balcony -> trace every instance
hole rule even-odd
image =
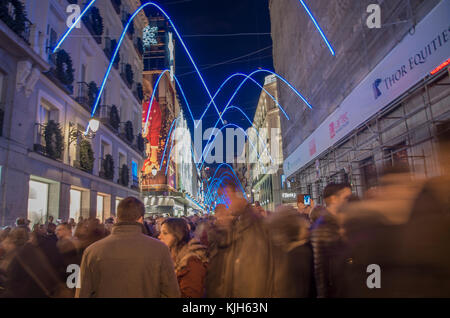
[[[54,83],[54,84],[63,90],[69,95],[73,95],[73,69],[69,69],[68,66],[72,64],[70,56],[67,52],[63,50],[59,50],[57,53],[49,54],[48,58],[48,62],[50,65],[50,70],[44,74]],[[57,61],[60,60],[60,63]]]
[[[131,90],[134,82],[134,76],[131,65],[129,64],[122,63],[121,66],[121,70],[120,74],[122,78],[130,90]]]
[[[32,24],[28,19],[25,11],[20,12],[18,17],[13,5],[8,5],[12,2],[6,1],[7,2],[1,6],[0,11],[0,19],[14,32],[20,37],[29,45],[30,43],[30,32]]]
[[[121,168],[119,168],[119,175],[118,184],[119,184],[125,187],[128,187],[129,183],[129,170],[128,166],[124,165],[123,164]]]
[[[112,181],[114,178],[114,163],[112,159],[112,156],[108,155],[104,157],[106,158],[100,158],[100,167],[99,176],[104,179]]]
[[[49,121],[47,124],[37,123],[35,125],[36,133],[36,137],[35,142],[33,146],[33,150],[38,153],[45,156],[55,160],[62,161],[62,158],[64,146],[64,140],[59,124],[53,121]],[[47,140],[51,140],[53,142],[51,144],[47,144]]]
[[[113,106],[105,105],[99,105],[96,110],[95,116],[99,119],[101,123],[110,129],[114,134],[118,134],[120,125],[120,117],[118,117],[118,113],[115,115],[111,113]]]
[[[92,7],[82,18],[82,20],[90,33],[96,42],[100,45],[102,41],[103,27],[103,20],[97,7]]]
[[[77,82],[75,100],[89,112],[91,112],[91,106],[93,106],[89,104],[89,87],[88,83],[84,82]]]

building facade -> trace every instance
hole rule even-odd
[[[140,1],[130,0],[122,1],[119,7],[115,1],[101,1],[92,7],[56,52],[52,53],[56,44],[68,27],[70,11],[69,5],[79,4],[83,8],[81,1],[52,0],[25,0],[23,8],[17,7],[10,1],[3,1],[0,9],[4,18],[0,21],[0,90],[1,125],[0,148],[0,212],[2,225],[12,224],[17,217],[26,217],[35,224],[45,222],[50,214],[56,219],[87,217],[97,217],[102,221],[115,213],[119,200],[130,195],[140,198],[139,183],[140,172],[143,162],[143,143],[140,135],[142,87],[140,74],[142,73],[142,30],[148,23],[143,13],[136,17],[122,43],[120,50],[120,58],[116,58],[94,116],[99,124],[96,133],[84,134],[91,119],[92,107],[111,59],[113,51],[129,17],[140,5]]]
[[[330,53],[306,12],[298,2],[291,0],[282,3],[278,1],[270,1],[275,70],[289,81],[306,97],[311,105],[311,110],[286,86],[279,86],[280,101],[292,119],[281,118],[283,139],[284,171],[297,192],[309,194],[320,203],[323,188],[330,182],[350,182],[355,193],[361,195],[369,188],[376,185],[380,174],[386,166],[401,164],[410,168],[416,178],[435,176],[439,174],[435,141],[434,124],[450,117],[450,94],[448,68],[439,68],[450,56],[449,1],[391,1],[380,4],[382,21],[381,28],[369,28],[366,22],[368,15],[366,8],[372,1],[359,1],[355,7],[351,1],[318,1],[310,3],[310,7],[336,51],[334,56]]]
[[[259,201],[261,206],[267,210],[274,211],[278,205],[282,204],[282,192],[283,164],[282,144],[280,120],[280,110],[277,104],[278,99],[277,82],[277,78],[273,75],[265,77],[264,89],[261,93],[253,120],[253,127],[249,130],[246,148],[249,154],[247,158],[247,169],[245,172],[248,179],[248,194],[252,193],[254,201]]]
[[[143,73],[144,89],[144,109],[142,120],[147,132],[145,136],[148,140],[141,188],[148,214],[171,215],[178,216],[192,214],[202,209],[198,200],[198,183],[199,175],[192,157],[192,138],[188,128],[187,119],[177,94],[177,86],[173,76],[175,69],[175,41],[171,27],[166,18],[157,13],[149,15],[149,24],[144,30],[144,69]],[[151,109],[149,105],[153,95],[153,100]],[[149,115],[146,114],[148,109],[150,109]]]

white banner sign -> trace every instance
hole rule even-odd
[[[373,115],[405,92],[425,77],[434,69],[450,57],[450,0],[443,0],[409,33],[401,41],[345,99],[337,109],[328,117],[321,124],[284,162],[284,173],[289,177],[360,125]]]

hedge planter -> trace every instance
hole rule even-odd
[[[80,164],[80,169],[89,173],[92,173],[94,164],[94,159],[95,161],[94,154],[91,144],[88,140],[85,139],[81,141],[80,146],[80,159],[79,166]]]
[[[64,142],[59,123],[51,120],[45,125],[44,133],[45,145],[45,154],[52,159],[61,160],[64,148]]]
[[[134,138],[133,129],[133,125],[131,121],[127,121],[125,124],[125,137],[127,141],[131,144],[133,143]]]
[[[120,174],[119,178],[118,183],[126,187],[128,187],[129,183],[129,170],[128,166],[124,164],[120,170]]]
[[[25,31],[26,25],[26,15],[25,8],[23,4],[20,0],[0,0],[0,19],[5,22],[5,24],[17,34],[20,35]],[[9,4],[13,5],[12,6],[14,11],[12,17],[9,13]]]
[[[102,162],[102,173],[101,177],[106,178],[104,179],[113,180],[114,178],[114,161],[112,156],[108,154],[109,155],[106,155]]]
[[[116,130],[118,130],[120,125],[120,119],[118,111],[116,106],[114,104],[111,108],[110,113],[110,118],[109,123],[112,128]]]

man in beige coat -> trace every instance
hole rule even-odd
[[[162,297],[180,297],[179,289],[173,263],[167,246],[157,240],[143,234],[142,229],[143,218],[145,210],[143,203],[134,197],[128,197],[119,203],[117,211],[118,223],[113,226],[111,235],[93,244],[86,249],[83,256],[81,266],[81,287],[77,292],[78,297],[100,298],[145,297],[157,298]]]

